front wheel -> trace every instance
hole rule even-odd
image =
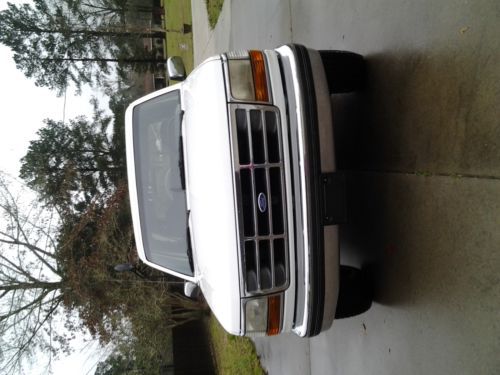
[[[329,50],[321,50],[319,53],[322,60],[326,75],[330,93],[343,93],[361,90],[364,88],[366,79],[366,69],[364,57],[353,52]]]
[[[340,265],[340,288],[335,317],[336,319],[347,318],[360,314],[368,310],[372,303],[373,294],[372,291],[372,286],[366,274],[361,270],[353,267]]]

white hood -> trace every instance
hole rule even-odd
[[[195,262],[201,288],[206,299],[213,312],[223,327],[232,334],[240,334],[240,293],[237,228],[233,186],[233,171],[231,159],[227,104],[222,62],[218,57],[206,61],[195,70],[182,85],[184,113],[184,125],[185,161],[187,169],[187,179],[188,201]]]

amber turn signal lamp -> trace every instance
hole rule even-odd
[[[251,63],[254,83],[255,93],[255,99],[258,101],[268,102],[269,100],[266,72],[264,57],[262,51],[252,50],[249,52]]]
[[[268,314],[267,335],[270,336],[279,334],[280,330],[281,314],[281,299],[280,295],[277,295],[268,297]]]

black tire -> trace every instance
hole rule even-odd
[[[356,268],[348,266],[340,266],[340,288],[335,317],[336,319],[347,318],[360,314],[368,310],[372,303],[373,296],[371,283],[366,273]]]
[[[338,93],[343,93],[361,90],[365,87],[366,79],[366,65],[363,56],[352,52],[329,50],[323,50],[319,52],[325,69],[329,90],[331,94]]]

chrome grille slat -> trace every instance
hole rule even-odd
[[[281,132],[277,107],[239,104],[230,105],[233,164],[235,172],[236,196],[239,212],[238,217],[241,236],[242,268],[244,282],[242,287],[244,295],[251,295],[276,292],[287,288],[289,281],[288,250],[285,204],[284,169]],[[245,155],[244,160],[240,163],[239,155]],[[249,182],[252,186],[243,186]],[[257,280],[255,286],[254,279],[255,275]],[[245,254],[249,250],[253,254]]]
[[[270,179],[269,170],[270,169],[266,168],[266,180],[267,196],[269,197],[268,204],[268,210],[269,234],[274,233],[272,218],[272,194],[270,184]],[[274,258],[274,241],[269,241],[270,245],[270,261],[271,265],[275,265]],[[272,286],[276,285],[275,282],[275,274],[274,267],[271,267],[271,272]],[[267,143],[265,139],[266,151],[266,161],[268,160],[267,155]],[[266,133],[264,128],[264,134]],[[264,112],[263,115],[264,118]]]

